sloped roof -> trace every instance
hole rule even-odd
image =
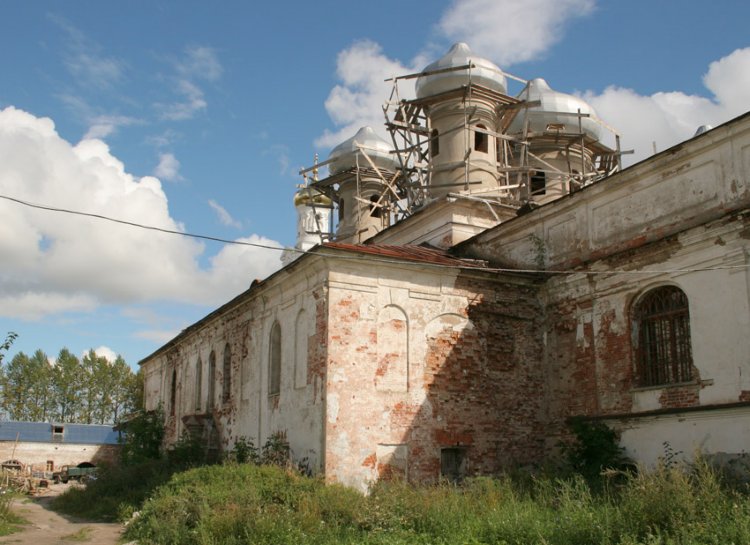
[[[419,245],[395,245],[373,244],[355,244],[335,242],[324,243],[323,248],[337,249],[392,259],[448,266],[478,268],[486,268],[488,264],[484,261],[457,258],[438,248]]]
[[[111,425],[68,424],[62,423],[5,421],[0,423],[0,441],[38,442],[99,445],[108,444],[113,445],[118,444],[118,433],[114,431]],[[53,441],[53,430],[54,426],[63,427],[63,434],[62,439]]]

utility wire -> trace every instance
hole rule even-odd
[[[226,244],[240,245],[278,251],[288,251],[300,254],[309,254],[334,259],[373,263],[374,262],[412,264],[416,262],[423,266],[434,268],[457,268],[465,270],[506,273],[528,273],[548,275],[563,275],[576,274],[599,275],[625,274],[644,275],[685,273],[710,271],[746,269],[750,268],[749,264],[679,269],[651,270],[633,270],[611,269],[603,271],[580,269],[557,270],[539,269],[524,269],[481,267],[456,264],[441,264],[395,257],[389,258],[370,256],[366,258],[318,250],[314,251],[308,251],[295,248],[289,248],[229,239],[168,229],[110,217],[104,215],[33,203],[9,196],[0,194],[0,198],[9,201],[29,207],[42,210],[93,218],[142,229]]]

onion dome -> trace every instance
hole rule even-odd
[[[474,66],[469,69],[455,70],[419,76],[416,83],[416,94],[418,98],[422,98],[435,95],[462,87],[472,83],[486,87],[503,94],[507,94],[507,81],[500,68],[487,59],[474,54],[466,43],[459,42],[453,45],[446,55],[426,67],[422,72],[425,73],[472,64]]]
[[[552,132],[571,133],[579,133],[579,118],[574,114],[580,113],[596,116],[594,109],[581,98],[553,90],[543,78],[536,78],[528,82],[517,98],[530,101],[540,101],[541,105],[528,108],[526,115],[528,122],[528,131],[536,133]],[[596,140],[600,140],[602,127],[590,117],[582,117],[580,127],[584,133]],[[524,126],[524,112],[519,112],[509,127],[508,133],[522,133]]]
[[[321,193],[317,190],[308,186],[309,187],[304,187],[297,191],[294,196],[294,206],[314,206],[312,205],[328,207],[332,205],[332,200],[327,196]]]
[[[364,154],[379,168],[393,171],[397,169],[399,165],[398,157],[393,153],[393,147],[376,134],[370,126],[364,126],[355,135],[334,148],[329,155],[328,160],[332,162],[328,165],[330,176],[355,167],[369,168],[370,164]]]

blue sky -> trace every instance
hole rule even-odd
[[[444,53],[454,41],[467,41],[473,50],[520,78],[544,77],[554,89],[583,95],[622,136],[623,147],[636,149],[630,163],[690,137],[700,124],[718,124],[747,111],[750,93],[750,6],[747,2],[546,0],[409,0],[370,2],[180,2],[45,1],[6,3],[0,31],[0,194],[44,205],[102,214],[155,226],[281,247],[294,244],[295,216],[291,201],[300,169],[366,124],[382,125],[381,103],[388,97],[385,77],[417,71]],[[277,267],[279,251],[190,240],[27,207],[0,199],[0,334],[12,330],[20,335],[9,354],[41,348],[53,357],[64,345],[79,354],[90,348],[123,355],[132,366],[185,327]]]

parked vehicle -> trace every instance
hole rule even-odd
[[[76,480],[82,483],[95,478],[96,470],[96,466],[88,462],[83,462],[75,466],[65,465],[61,467],[61,471],[53,473],[53,479],[55,483],[67,483],[71,480]]]

